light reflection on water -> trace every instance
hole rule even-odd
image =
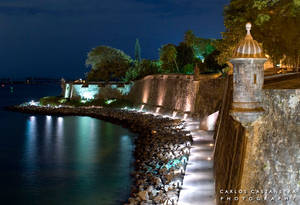
[[[20,202],[26,202],[30,201],[30,204],[71,204],[94,205],[92,204],[110,205],[119,204],[129,197],[131,181],[130,174],[133,159],[132,152],[133,148],[132,141],[132,133],[122,127],[88,117],[65,117],[43,116],[31,116],[26,119],[24,150],[22,158],[22,178],[20,196]]]
[[[24,156],[25,154],[24,159],[26,163],[27,171],[27,175],[31,178],[33,177],[34,173],[33,173],[36,168],[36,154],[37,148],[36,144],[37,132],[37,126],[36,117],[31,115],[27,121],[26,134],[26,142]]]

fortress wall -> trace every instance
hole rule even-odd
[[[75,83],[77,84],[70,83],[66,83],[63,89],[64,94],[62,95],[66,98],[71,98],[92,99],[99,99],[97,98],[104,99],[125,99],[129,92],[132,85],[128,84],[127,84],[120,86],[117,84],[110,84],[106,85],[102,84],[94,84],[96,83],[91,84]]]
[[[269,90],[263,90],[262,96],[265,113],[252,127],[245,128],[230,116],[230,111],[232,100],[232,80],[229,80],[226,93],[222,105],[215,133],[216,143],[214,160],[216,184],[216,191],[218,204],[249,204],[249,201],[220,201],[220,197],[227,195],[220,194],[220,190],[237,190],[241,189],[250,191],[251,189],[260,190],[294,190],[298,197],[296,203],[290,199],[286,204],[295,205],[300,201],[300,172],[299,174],[300,165],[300,90],[295,89]],[[275,204],[269,200],[267,201],[256,202],[253,204]],[[238,194],[231,194],[226,196],[239,196]],[[291,193],[288,197],[294,197]],[[272,195],[277,198],[280,195]],[[240,197],[249,195],[242,194]],[[276,204],[281,204],[278,200]]]
[[[152,108],[160,107],[163,109],[172,111],[174,110],[184,112],[194,112],[194,103],[196,96],[196,92],[198,88],[197,82],[193,80],[193,76],[189,75],[151,75],[144,78],[138,81],[136,81],[132,88],[128,97],[130,100],[136,104],[144,104],[149,108],[154,107]]]
[[[284,89],[280,90],[263,90],[263,106],[265,110],[264,116],[256,122],[253,128],[249,130],[249,146],[246,151],[249,156],[249,161],[245,166],[245,186],[251,186],[257,189],[274,190],[293,190],[298,194],[273,195],[276,197],[293,197],[297,195],[297,200],[295,201],[290,200],[285,204],[294,205],[299,204],[300,198],[300,112],[300,89]],[[269,200],[264,204],[275,204]]]
[[[154,109],[159,107],[163,110],[171,112],[174,111],[184,113],[189,113],[197,117],[204,117],[218,111],[221,104],[224,88],[225,79],[203,79],[195,81],[192,75],[174,75],[170,74],[168,75],[152,75],[135,82],[127,98],[136,104],[143,104]]]
[[[216,185],[216,194],[217,204],[222,204],[226,205],[233,204],[238,204],[234,201],[220,201],[220,198],[225,195],[220,194],[220,190],[239,190],[240,188],[241,180],[243,172],[243,166],[247,141],[245,137],[245,128],[238,122],[233,119],[230,115],[230,111],[233,99],[233,85],[232,76],[228,76],[226,86],[221,107],[218,120],[215,131],[215,135],[214,137],[216,141],[214,156],[214,172]]]
[[[193,75],[167,74],[169,75],[150,75],[140,80],[136,81],[132,84],[128,84],[120,86],[116,84],[107,84],[95,83],[91,84],[75,83],[66,83],[63,89],[65,94],[63,95],[67,98],[88,98],[125,99],[132,102],[138,106],[144,105],[144,107],[153,111],[159,109],[161,113],[173,113],[174,111],[179,114],[183,114],[186,113],[199,118],[204,118],[218,111],[221,105],[226,79],[222,78],[202,79],[195,81]]]

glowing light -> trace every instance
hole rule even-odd
[[[67,98],[71,97],[70,96],[70,93],[71,89],[70,88],[70,84],[66,84],[64,97]]]
[[[219,111],[216,112],[212,114],[207,117],[207,126],[208,130],[214,130],[215,126],[219,113]]]
[[[141,105],[140,110],[142,111],[144,109],[145,105]]]
[[[191,95],[189,94],[186,98],[185,106],[185,110],[186,112],[190,112],[192,107],[191,100]]]
[[[123,95],[128,95],[130,92],[132,85],[133,87],[133,82],[132,84],[128,84],[124,85],[123,89],[121,86],[121,88],[117,88],[117,90],[119,90],[122,94]]]
[[[211,144],[208,145],[211,147],[213,147],[215,145],[211,143]]]
[[[203,56],[199,54],[195,56],[195,57],[199,59],[200,59],[203,63],[205,59],[204,56]]]
[[[24,152],[25,172],[32,173],[33,169],[34,171],[37,164],[38,155],[37,152],[37,140],[38,130],[37,121],[35,116],[30,116],[28,121],[27,119],[26,133],[25,148]],[[34,178],[35,175],[30,174],[27,176]]]
[[[49,146],[50,148],[49,144],[52,142],[50,140],[52,132],[52,117],[50,116],[46,116],[45,131],[45,139],[46,147],[45,145],[46,151],[48,154],[49,152]]]
[[[81,84],[76,84],[72,86],[72,89],[74,89],[74,95],[75,93],[79,96],[80,96],[82,100],[86,100],[89,101],[93,100],[97,96],[99,92],[99,88],[98,85],[89,85],[86,87]],[[73,91],[71,91],[71,95],[73,92]]]
[[[150,90],[150,79],[146,79],[144,83],[143,92],[142,102],[145,103],[149,102],[148,101]]]
[[[57,120],[57,126],[56,133],[57,131],[56,135],[60,137],[64,136],[63,135],[63,117],[58,117]]]
[[[84,103],[88,102],[86,101],[88,100],[83,100],[83,99],[79,102]]]
[[[107,100],[106,99],[105,104],[110,104],[118,100],[114,99],[108,99],[110,100]]]
[[[84,92],[82,95],[83,99],[85,99],[89,100],[94,99],[94,97],[93,93],[88,92]]]
[[[161,108],[159,107],[157,107],[155,113],[159,113],[159,112]]]
[[[37,106],[39,103],[32,100],[29,102],[29,105],[33,106]]]
[[[186,167],[182,190],[181,189],[178,204],[188,204],[201,204],[202,200],[205,200],[205,204],[215,204],[215,186],[213,174],[213,154],[212,150],[207,151],[203,144],[194,143],[191,149],[186,148],[182,151],[186,152],[190,151],[188,162]],[[191,132],[194,142],[205,140],[213,140],[212,132],[202,131],[197,130]],[[190,122],[186,122],[185,125],[192,127],[201,123],[197,121],[192,121]],[[190,142],[187,142],[186,145],[190,147]],[[203,169],[210,170],[204,172],[199,170],[204,170]],[[213,142],[207,145],[213,145]],[[207,200],[207,196],[211,197]],[[198,197],[198,195],[202,195]]]
[[[117,85],[115,84],[113,85],[111,85],[112,90],[113,89],[116,89],[117,87]]]
[[[186,115],[185,113],[183,119],[186,120],[188,116],[187,112]]]
[[[159,87],[158,85],[159,89],[158,92],[157,105],[162,106],[163,104],[166,92],[166,82],[167,76],[165,75],[162,76],[163,78],[164,79],[159,81]]]

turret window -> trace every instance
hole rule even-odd
[[[255,73],[254,76],[254,82],[253,80],[254,84],[256,84],[257,80],[257,77]]]

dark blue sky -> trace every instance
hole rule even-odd
[[[206,38],[221,38],[220,32],[224,31],[223,18],[223,7],[228,4],[230,0],[0,0],[0,52],[1,66],[0,77],[22,78],[27,76],[48,77],[65,77],[69,78],[80,77],[88,70],[84,64],[87,53],[90,49],[99,45],[108,45],[120,49],[133,57],[135,40],[139,38],[143,58],[157,58],[159,46],[169,43],[177,44],[183,40],[184,32],[189,29],[193,30],[196,35]]]

